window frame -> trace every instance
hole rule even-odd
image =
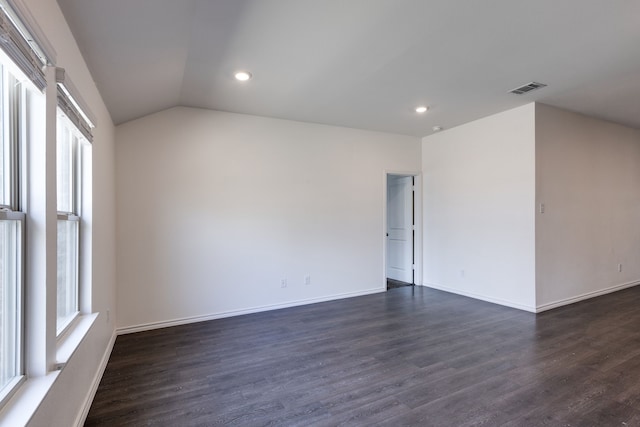
[[[23,103],[23,97],[21,87],[21,81],[11,72],[10,67],[0,61],[0,101],[2,104],[2,108],[0,120],[9,124],[2,127],[3,173],[3,191],[8,190],[9,194],[8,199],[0,201],[0,209],[15,211],[19,209],[19,193],[20,187],[19,182],[20,178],[19,157],[21,135],[23,130],[21,125],[22,121],[20,119],[24,112],[22,107]],[[8,186],[4,181],[8,174],[13,178]],[[8,147],[6,143],[7,139],[9,142]],[[5,173],[8,167],[9,173]]]
[[[83,145],[88,142],[76,126],[58,105],[57,110],[56,164],[57,177],[59,177],[59,163],[58,152],[60,140],[63,136],[63,133],[67,133],[70,140],[70,177],[71,181],[70,202],[70,210],[60,210],[57,205],[57,222],[64,221],[75,222],[76,231],[75,236],[75,268],[73,272],[73,281],[75,289],[75,310],[68,315],[62,324],[58,324],[59,319],[57,314],[58,302],[56,300],[56,339],[60,340],[70,330],[81,313],[81,298],[82,286],[81,279],[82,251],[81,245],[82,237],[82,208],[83,174],[82,153]],[[56,187],[56,195],[59,191],[59,187]],[[55,201],[58,203],[58,196]],[[61,255],[57,251],[57,256]]]
[[[10,59],[2,52],[0,56],[0,101],[2,108],[0,119],[3,123],[2,130],[2,157],[3,166],[2,170],[4,191],[8,189],[9,193],[8,197],[4,197],[0,206],[0,221],[17,221],[19,225],[15,239],[15,252],[16,300],[17,313],[15,315],[16,328],[15,332],[16,348],[17,374],[5,384],[0,386],[0,408],[2,408],[18,389],[19,385],[26,381],[26,327],[25,323],[26,313],[25,277],[26,261],[26,215],[23,204],[26,188],[26,168],[24,162],[25,138],[27,116],[26,103],[26,90],[23,83],[26,78]]]
[[[17,374],[8,382],[4,386],[0,385],[0,409],[4,405],[17,390],[18,386],[26,380],[25,363],[25,285],[24,281],[25,249],[25,224],[26,214],[23,212],[0,210],[0,221],[18,221],[20,225],[18,233],[15,243],[17,247],[16,253],[18,258],[15,262],[17,267],[15,272],[18,284],[16,291],[17,301],[16,305],[18,312],[15,317],[17,325],[16,335],[17,365]]]

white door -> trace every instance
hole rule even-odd
[[[387,180],[387,277],[388,278],[413,284],[413,177],[407,176],[388,175]]]

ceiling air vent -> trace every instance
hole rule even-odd
[[[548,85],[536,82],[531,82],[522,86],[509,91],[509,93],[518,94],[516,95],[521,95],[528,92],[545,87]]]

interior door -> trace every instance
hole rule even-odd
[[[387,278],[409,283],[413,283],[413,176],[406,176],[388,175],[387,182]]]

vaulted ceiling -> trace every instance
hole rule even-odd
[[[421,136],[432,134],[434,125],[448,128],[534,101],[538,101],[640,129],[640,0],[482,0],[58,0],[115,123],[121,123],[178,105]],[[549,86],[520,96],[507,91],[532,81],[543,82]],[[254,77],[244,84],[233,79],[235,70],[249,70]],[[414,107],[422,104],[430,106],[426,114],[417,114]]]

